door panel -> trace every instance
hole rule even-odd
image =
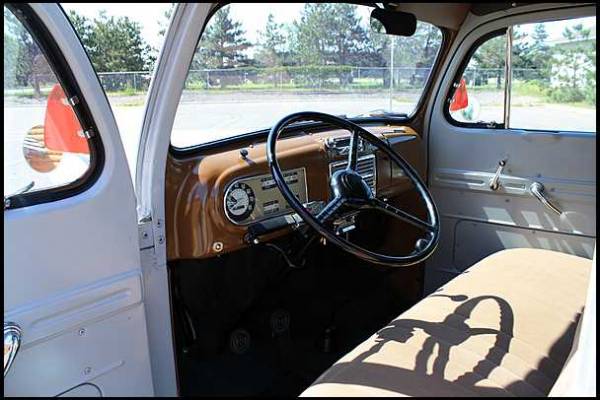
[[[432,110],[429,131],[429,178],[432,194],[440,211],[442,233],[438,250],[427,263],[425,291],[429,293],[481,259],[504,248],[519,247],[542,248],[592,258],[596,229],[596,135],[592,133],[531,131],[515,129],[494,129],[453,125],[444,117],[443,107],[447,106],[445,96],[460,65],[472,43],[487,33],[514,23],[532,22],[540,18],[550,20],[596,13],[590,9],[580,9],[569,9],[534,13],[500,21],[473,30],[458,47],[445,75],[445,81],[440,85]],[[564,213],[559,215],[545,206],[532,194],[531,185],[535,182],[542,183],[547,199]],[[501,159],[507,161],[499,176],[500,187],[494,191],[489,186],[496,172]]]
[[[81,387],[98,389],[87,393],[106,395],[153,395],[144,304],[144,291],[140,259],[134,191],[116,123],[102,89],[86,55],[63,12],[56,4],[33,4],[31,10],[47,30],[67,63],[80,92],[79,97],[89,110],[104,149],[104,164],[93,184],[83,192],[63,199],[4,211],[4,321],[17,323],[22,329],[21,346],[4,380],[4,396],[56,396]]]

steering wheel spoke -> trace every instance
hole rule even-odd
[[[394,217],[404,221],[413,225],[419,228],[428,232],[432,232],[436,229],[432,225],[400,209],[377,198],[373,198],[371,201],[371,206],[374,208]]]
[[[321,223],[325,223],[346,203],[346,199],[342,197],[336,197],[328,203],[318,214],[315,218]]]
[[[271,128],[267,142],[267,158],[272,175],[283,197],[300,218],[331,243],[356,256],[373,263],[397,267],[412,265],[421,262],[431,255],[436,248],[439,235],[439,215],[429,191],[417,172],[384,140],[349,120],[318,112],[299,112],[283,118]],[[281,132],[291,124],[305,120],[318,121],[351,132],[347,166],[345,170],[337,170],[330,178],[330,187],[333,198],[317,215],[313,215],[296,197],[286,181],[276,156],[276,143]],[[356,243],[351,242],[345,235],[337,235],[331,228],[329,221],[340,212],[342,205],[346,209],[362,210],[369,209],[378,209],[389,215],[409,223],[428,233],[428,239],[418,242],[415,251],[407,255],[392,255],[369,250]],[[359,174],[357,167],[360,147],[359,140],[367,142],[389,157],[394,163],[402,168],[415,187],[416,191],[420,196],[427,211],[428,222],[375,198],[364,177]]]
[[[357,166],[358,152],[359,150],[358,145],[360,140],[360,136],[358,130],[353,130],[351,135],[348,156],[348,163],[346,169],[349,170],[356,171]]]

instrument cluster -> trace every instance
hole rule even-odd
[[[271,174],[267,174],[238,179],[232,182],[225,191],[224,201],[225,213],[228,219],[236,225],[245,225],[268,218],[285,214],[292,211],[279,190]],[[303,204],[308,200],[305,167],[284,171],[284,179],[292,191]]]

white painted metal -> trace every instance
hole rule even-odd
[[[144,292],[138,240],[135,196],[117,126],[99,81],[78,39],[61,9],[57,4],[31,4],[32,8],[40,17],[67,60],[95,121],[105,150],[105,164],[99,179],[87,191],[67,199],[4,212],[4,321],[10,320],[20,325],[23,330],[22,346],[4,380],[4,396],[55,396],[86,383],[93,384],[103,396],[152,395],[153,391],[144,308]]]
[[[166,260],[166,241],[164,225],[165,173],[166,161],[174,118],[197,42],[209,12],[215,5],[210,3],[200,4],[181,3],[174,11],[152,81],[145,109],[145,116],[141,132],[136,175],[136,184],[138,219],[150,221],[155,246],[142,251],[149,342],[152,349],[151,359],[154,390],[157,395],[168,396],[177,394],[175,364],[171,324],[169,284]],[[197,124],[202,124],[201,115]]]
[[[596,228],[596,134],[566,132],[560,133],[538,132],[511,129],[505,130],[463,128],[451,125],[444,117],[445,98],[458,67],[473,43],[484,34],[510,25],[595,15],[595,7],[558,4],[535,4],[479,17],[469,14],[450,52],[451,56],[442,68],[442,75],[436,80],[432,98],[428,105],[429,118],[426,122],[429,150],[429,183],[440,212],[442,232],[439,247],[426,266],[426,292],[431,292],[479,259],[504,248],[517,247],[531,247],[553,249],[591,258]],[[532,195],[528,188],[533,181],[543,183],[548,198],[566,212],[562,217],[547,208]],[[501,188],[496,191],[490,189],[488,184],[501,159],[508,159],[500,177]]]
[[[594,249],[592,268],[585,307],[575,335],[575,342],[568,359],[561,373],[551,391],[548,397],[596,397],[596,278],[596,249]]]

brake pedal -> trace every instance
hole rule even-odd
[[[235,354],[241,355],[245,353],[249,350],[251,342],[251,337],[249,332],[244,329],[238,328],[230,333],[229,342],[229,347],[231,351]]]
[[[290,324],[290,315],[288,311],[280,309],[274,311],[271,315],[270,321],[272,336],[275,337],[280,335],[284,333],[289,330]]]

